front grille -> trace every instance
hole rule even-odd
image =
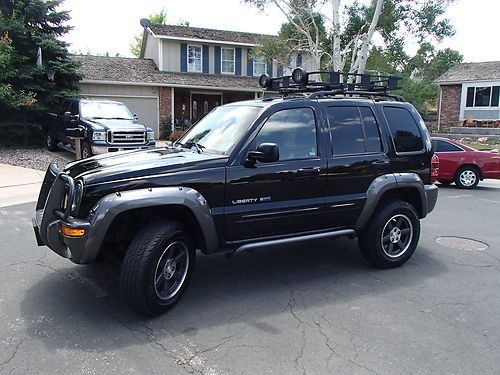
[[[111,131],[108,137],[109,143],[114,144],[131,144],[146,143],[146,131]]]

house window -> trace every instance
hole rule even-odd
[[[188,71],[191,72],[202,72],[202,46],[190,45],[188,47]]]
[[[466,97],[466,107],[499,107],[500,86],[479,86],[477,87],[468,87]]]
[[[265,73],[266,73],[267,68],[267,64],[264,57],[257,57],[253,62],[253,75],[255,76],[259,76]]]
[[[221,73],[226,74],[235,74],[235,50],[231,48],[222,48],[221,51]]]

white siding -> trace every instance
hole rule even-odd
[[[150,34],[148,34],[144,54],[144,58],[150,59],[154,59],[153,60],[158,67],[159,64],[159,56],[158,39],[154,37]]]

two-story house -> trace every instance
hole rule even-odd
[[[172,128],[180,123],[195,123],[216,106],[236,101],[252,99],[262,94],[262,89],[258,84],[258,77],[264,73],[274,76],[283,75],[283,67],[274,61],[261,58],[252,59],[250,52],[252,48],[258,45],[263,36],[259,34],[169,25],[154,25],[148,24],[144,29],[140,58],[131,58],[92,56],[73,56],[82,64],[80,69],[84,76],[80,84],[82,96],[112,99],[122,101],[159,135],[160,124],[171,124]],[[302,55],[293,55],[290,67],[285,67],[285,72],[297,66],[308,65]]]

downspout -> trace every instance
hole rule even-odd
[[[440,130],[441,119],[441,115],[442,97],[442,86],[440,86],[439,100],[438,105],[438,112],[437,127],[438,133]]]

